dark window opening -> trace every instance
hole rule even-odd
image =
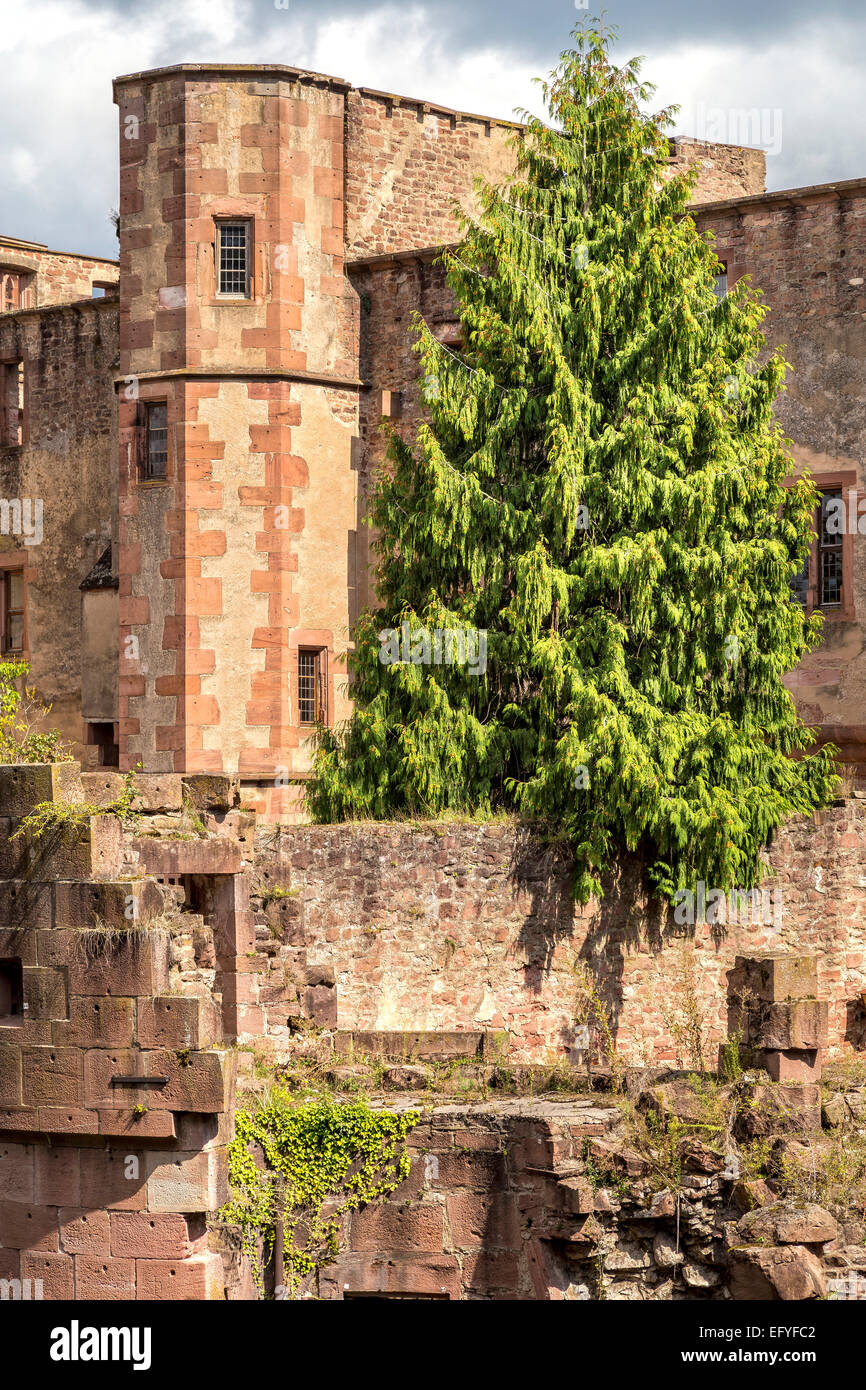
[[[25,648],[25,587],[23,570],[9,570],[0,572],[0,648],[3,654],[15,654],[23,652]]]
[[[314,725],[327,723],[327,681],[326,652],[321,649],[300,648],[298,654],[298,716],[300,725]]]
[[[719,273],[715,276],[714,291],[716,298],[721,301],[725,298],[728,292],[728,286],[727,263],[721,263],[721,268]]]
[[[102,767],[119,767],[119,748],[116,738],[114,722],[88,722],[86,741],[89,746],[95,746],[98,751],[98,765]]]
[[[2,271],[0,275],[0,311],[7,312],[34,307],[31,282],[33,278],[32,274],[12,271]]]
[[[9,1018],[23,1014],[23,971],[21,959],[0,959],[0,1018]]]
[[[164,480],[166,476],[168,449],[167,405],[163,403],[146,403],[145,446],[141,478],[146,481],[157,480]]]
[[[250,223],[244,222],[222,222],[217,225],[217,274],[218,291],[220,295],[246,298],[250,297]]]

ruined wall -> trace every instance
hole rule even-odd
[[[0,1279],[40,1279],[46,1300],[210,1299],[223,1296],[223,1261],[208,1245],[206,1220],[226,1198],[225,1146],[234,1085],[234,1054],[221,1046],[226,1025],[237,1024],[230,999],[222,1016],[214,966],[227,964],[226,953],[240,953],[240,916],[217,908],[211,924],[185,906],[185,894],[158,873],[147,873],[143,836],[124,835],[117,816],[99,815],[38,840],[11,838],[36,802],[105,801],[117,793],[116,774],[79,774],[74,763],[54,766],[0,767],[0,959],[4,973],[17,968],[23,984],[17,1006],[0,1018]],[[142,812],[159,824],[181,807],[181,779],[142,778]],[[212,897],[224,897],[229,877],[213,853]],[[169,847],[168,867],[178,873],[203,857],[178,862],[178,842]]]
[[[77,255],[73,253],[51,251],[44,245],[0,237],[0,274],[5,270],[20,272],[33,277],[29,282],[28,307],[41,307],[91,298],[94,286],[116,286],[118,279],[118,262],[102,258]],[[0,314],[4,309],[0,303]]]
[[[0,498],[41,503],[41,526],[30,535],[0,534],[0,563],[23,569],[26,586],[25,655],[32,665],[31,680],[40,698],[53,705],[51,723],[83,754],[81,706],[83,649],[80,584],[111,540],[113,498],[116,492],[116,407],[113,384],[118,348],[117,306],[105,301],[91,301],[76,305],[0,315],[0,358],[24,360],[24,441],[21,446],[0,448]],[[35,523],[39,511],[29,513]]]
[[[728,1034],[731,975],[736,957],[783,949],[818,957],[818,997],[829,1001],[829,1052],[862,1047],[866,1033],[866,918],[864,912],[866,809],[857,798],[808,820],[795,820],[777,836],[770,855],[773,897],[721,929],[680,925],[649,913],[631,866],[600,905],[574,905],[566,856],[533,848],[509,822],[284,828],[280,836],[260,835],[256,875],[265,888],[267,930],[259,942],[269,1029],[276,1041],[285,1036],[287,1015],[305,1013],[322,1027],[364,1031],[441,1030],[509,1032],[512,1057],[534,1063],[570,1057],[575,1052],[576,964],[589,966],[610,1012],[620,1054],[635,1065],[678,1059],[674,1026],[687,1003],[689,972],[704,1021],[709,1061]],[[279,987],[287,975],[295,990]]]
[[[866,188],[861,181],[701,209],[697,225],[715,231],[718,254],[728,265],[728,286],[746,274],[763,293],[770,309],[764,328],[770,347],[781,347],[792,368],[776,413],[792,442],[796,471],[810,470],[819,486],[842,487],[846,502],[853,488],[852,527],[844,539],[847,599],[842,610],[825,612],[823,644],[785,680],[807,722],[819,725],[823,736],[840,744],[844,761],[863,764],[866,733],[862,710],[866,693],[866,660],[863,637],[866,608],[866,556],[862,535],[866,522],[856,513],[863,499],[866,428]]]

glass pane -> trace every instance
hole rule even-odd
[[[9,592],[8,606],[10,610],[22,610],[24,606],[24,582],[22,572],[11,571],[8,576]]]
[[[809,583],[810,564],[808,555],[801,569],[793,578],[791,582],[791,590],[794,601],[805,607],[807,602]]]
[[[19,651],[23,650],[24,640],[24,619],[22,614],[17,615],[10,615],[8,621],[8,649],[11,651]]]

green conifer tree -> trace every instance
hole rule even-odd
[[[480,183],[480,215],[462,222],[462,244],[442,255],[459,307],[464,347],[453,354],[415,317],[428,417],[411,445],[393,434],[371,511],[380,562],[377,609],[359,623],[351,665],[355,710],[346,727],[323,735],[308,805],[322,820],[508,809],[553,824],[575,849],[577,898],[600,893],[600,875],[623,850],[642,855],[650,884],[666,898],[702,879],[716,889],[751,888],[761,879],[760,850],[787,816],[826,804],[837,783],[832,748],[816,751],[781,680],[819,640],[820,616],[807,619],[789,591],[810,544],[817,495],[809,481],[783,487],[792,465],[772,410],[788,364],[763,350],[761,296],[742,281],[724,298],[716,297],[717,255],[688,212],[694,176],[669,174],[670,111],[642,115],[654,88],[640,82],[640,60],[614,66],[608,36],[592,23],[580,29],[543,89],[549,122],[527,116],[513,180],[499,188]],[[436,664],[423,630],[486,631],[487,662]],[[385,633],[407,626],[415,661],[389,660],[397,649]]]

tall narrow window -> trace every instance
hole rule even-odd
[[[327,723],[327,676],[326,653],[323,649],[300,648],[298,652],[298,716],[300,725],[314,725]]]
[[[33,307],[33,298],[31,286],[32,275],[13,271],[0,271],[0,311],[7,312]]]
[[[839,520],[842,513],[842,490],[822,492],[822,497],[818,544],[818,604],[822,609],[841,606],[842,601],[843,577],[843,535]]]
[[[0,446],[18,446],[23,444],[25,404],[25,390],[24,365],[22,361],[0,363]]]
[[[167,405],[163,403],[146,403],[144,451],[141,473],[141,478],[146,481],[163,480],[166,476],[168,445]]]
[[[250,224],[246,221],[222,222],[217,224],[217,275],[218,293],[223,296],[250,298]]]
[[[10,570],[0,572],[0,648],[3,654],[14,655],[24,651],[25,602],[25,588],[22,570]]]
[[[728,292],[728,286],[727,265],[722,262],[720,272],[715,276],[714,292],[718,300],[723,300],[726,296]]]

